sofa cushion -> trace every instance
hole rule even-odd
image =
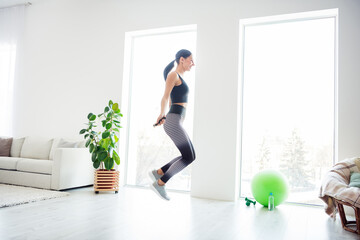
[[[351,172],[350,179],[349,187],[358,187],[359,189],[360,185],[360,173],[357,172],[353,172],[352,174]]]
[[[49,161],[49,160],[44,161],[33,159],[29,159],[23,158],[25,159],[19,159],[17,165],[16,169],[17,171],[28,172],[46,174],[52,174],[52,169],[53,161]]]
[[[8,157],[0,157],[0,169],[12,170],[16,170],[17,163],[19,159],[20,158]]]
[[[52,160],[53,160],[55,151],[57,148],[85,148],[85,141],[81,141],[71,140],[71,141],[61,138],[55,138],[53,142],[49,156],[49,159]]]
[[[67,141],[63,139],[60,139],[59,143],[58,144],[58,148],[76,148],[78,144],[78,142],[74,141]]]
[[[0,137],[0,156],[2,156],[9,157],[10,155],[11,143],[12,145],[13,138],[10,138]]]
[[[22,138],[14,138],[12,142],[10,153],[10,156],[13,157],[20,157],[21,149],[23,145],[25,139],[24,137]]]
[[[43,159],[49,159],[49,155],[53,140],[54,139],[49,139],[37,137],[26,137],[23,144],[20,155],[21,158]]]
[[[55,138],[54,137],[53,142],[49,155],[49,160],[53,160],[55,149],[58,148],[58,145],[60,141],[60,138]]]

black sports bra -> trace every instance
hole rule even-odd
[[[179,77],[182,83],[182,84],[178,86],[174,86],[170,95],[172,104],[175,103],[187,103],[188,99],[188,94],[189,90],[188,86],[184,80],[183,80],[179,74],[178,75]]]

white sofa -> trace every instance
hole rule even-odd
[[[14,138],[11,144],[10,157],[4,156],[0,157],[0,183],[19,185],[47,189],[59,190],[91,185],[93,185],[94,171],[92,164],[91,156],[87,148],[84,147],[82,142],[69,142],[62,139],[50,139],[35,137],[27,137],[23,138]]]

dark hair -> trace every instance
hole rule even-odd
[[[175,61],[179,64],[179,61],[181,57],[186,58],[193,54],[188,50],[184,49],[181,49],[181,50],[177,52],[175,56],[175,60],[172,61],[168,64],[164,70],[163,75],[164,73],[164,79],[166,80],[168,74],[172,69],[174,66]]]

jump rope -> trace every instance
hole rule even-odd
[[[162,120],[166,119],[166,117],[162,117],[157,123],[152,126],[155,127],[159,125]]]

